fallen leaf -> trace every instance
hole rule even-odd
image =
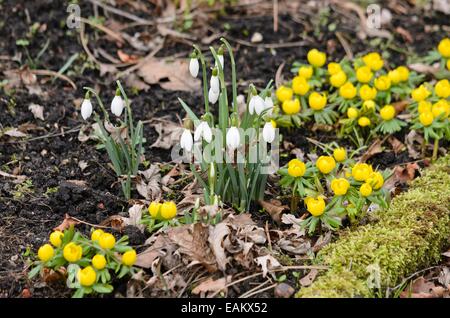
[[[62,232],[67,229],[80,223],[78,220],[73,219],[70,215],[66,213],[65,216],[65,217],[62,223],[53,229],[54,231],[58,231],[57,230]]]
[[[112,215],[108,217],[99,224],[102,226],[107,226],[112,228],[120,232],[122,232],[124,227],[126,226],[125,221],[123,216],[119,215]]]
[[[377,138],[369,147],[365,153],[362,156],[360,161],[363,162],[365,162],[372,157],[377,154],[382,152],[383,151],[382,144],[384,143],[385,139],[381,140],[382,139]]]
[[[3,132],[4,135],[8,135],[8,136],[12,137],[21,138],[29,136],[18,129],[16,128],[11,128],[13,129],[9,129]]]
[[[171,149],[175,145],[179,143],[182,134],[184,129],[180,125],[173,122],[164,118],[157,118],[150,121],[150,126],[153,127],[158,134],[158,138],[149,148],[154,148]]]
[[[421,157],[421,152],[415,149],[417,148],[415,147],[420,148],[423,142],[424,142],[424,138],[414,130],[412,130],[406,135],[405,140],[406,146],[408,150],[408,156],[414,159],[417,159]]]
[[[396,32],[402,36],[404,40],[410,43],[413,43],[414,41],[412,36],[410,32],[407,30],[399,26],[395,29]]]
[[[294,294],[295,290],[293,287],[288,284],[284,283],[278,283],[274,290],[274,296],[277,298],[289,298]]]
[[[396,138],[392,136],[391,135],[388,139],[389,144],[390,143],[395,154],[397,154],[405,150],[405,148],[406,148],[404,144]]]
[[[209,233],[208,241],[215,256],[218,266],[220,270],[224,271],[228,262],[223,245],[223,241],[226,236],[230,234],[230,230],[226,224],[221,222],[212,228]]]
[[[430,74],[434,76],[439,70],[439,69],[440,68],[421,63],[416,63],[412,64],[409,64],[408,67],[412,70],[417,72],[420,73]]]
[[[129,225],[134,226],[141,230],[143,232],[145,228],[145,224],[141,224],[142,214],[144,209],[144,205],[142,204],[135,204],[128,210],[129,216],[129,218],[125,217],[123,218],[125,225]]]
[[[166,237],[163,235],[158,235],[154,243],[142,252],[138,254],[136,259],[135,266],[149,269],[152,265],[158,258],[163,257],[172,253],[176,250],[177,246],[173,243]]]
[[[410,287],[409,286],[400,294],[400,298],[437,298],[442,296],[441,290],[432,282],[428,281],[423,277],[419,277],[414,281]]]
[[[316,277],[318,273],[318,270],[316,269],[312,269],[310,272],[299,280],[300,284],[304,287],[310,286],[312,284]]]
[[[275,258],[269,254],[268,255],[257,257],[255,261],[262,269],[264,279],[265,278],[268,272],[271,270],[281,267],[281,265],[276,258]]]
[[[206,280],[202,282],[192,290],[192,293],[197,295],[200,294],[202,298],[204,295],[208,293],[215,294],[218,292],[223,291],[226,293],[226,286],[231,280],[231,275],[228,275],[230,276],[220,278],[216,280],[215,280],[211,277]]]
[[[270,202],[266,201],[260,200],[258,202],[261,206],[263,208],[266,210],[275,222],[279,223],[281,222],[281,218],[282,212],[290,208],[286,205],[281,205],[281,202],[277,200],[272,199]]]
[[[139,194],[145,198],[146,200],[153,201],[160,198],[161,194],[161,190],[160,183],[161,179],[160,170],[157,165],[152,164],[147,170],[143,171],[139,171],[136,184],[136,188]]]
[[[130,55],[126,53],[121,50],[119,50],[118,49],[117,54],[120,60],[124,63],[136,63],[138,60],[139,62],[139,56],[134,55]]]
[[[30,104],[28,108],[32,113],[36,119],[44,120],[44,116],[43,113],[44,109],[43,106],[35,104]]]

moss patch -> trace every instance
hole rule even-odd
[[[441,251],[448,242],[450,234],[450,156],[446,156],[424,171],[422,176],[413,181],[409,190],[393,199],[391,206],[388,210],[379,212],[377,223],[360,227],[353,231],[349,230],[344,231],[338,241],[325,247],[317,256],[318,263],[329,266],[330,270],[324,275],[318,278],[310,287],[301,289],[296,296],[301,297],[371,297],[373,293],[373,287],[383,288],[397,284],[407,275],[419,269],[439,261]]]

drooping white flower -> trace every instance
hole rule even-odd
[[[222,54],[218,54],[217,57],[220,64],[222,68],[223,71],[224,65],[224,55]],[[217,60],[215,65],[217,66]]]
[[[270,96],[266,96],[264,101],[265,107],[266,110],[267,108],[266,114],[270,116],[272,113],[274,105],[272,98]]]
[[[185,128],[181,136],[180,141],[181,148],[189,152],[192,150],[193,144],[193,138],[190,130]]]
[[[206,121],[202,121],[197,127],[194,133],[194,139],[195,141],[199,141],[202,137],[206,142],[210,143],[212,139],[212,131],[207,122]]]
[[[215,93],[219,93],[220,91],[220,84],[219,79],[217,75],[212,75],[210,81],[210,87]]]
[[[90,99],[84,99],[81,106],[81,114],[83,119],[86,120],[91,116],[93,111],[93,107],[91,102]]]
[[[249,112],[252,116],[254,112],[255,113],[258,115],[260,115],[265,108],[265,103],[263,99],[258,95],[253,95],[249,103]]]
[[[190,60],[189,67],[189,71],[192,77],[196,78],[199,72],[199,63],[197,58],[191,58]]]
[[[118,117],[121,116],[122,112],[124,108],[124,102],[121,96],[120,95],[116,95],[113,99],[111,103],[111,111],[114,115]]]
[[[219,92],[217,91],[216,93],[212,88],[212,86],[209,90],[208,97],[210,103],[215,104],[217,101],[219,97]]]
[[[237,127],[230,127],[227,132],[226,137],[226,141],[227,147],[231,150],[237,149],[239,147],[240,143],[240,135],[239,131]]]
[[[270,143],[275,139],[275,130],[274,123],[270,122],[268,122],[264,125],[262,135],[265,142]]]

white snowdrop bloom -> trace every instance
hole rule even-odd
[[[264,101],[265,109],[270,109],[274,107],[274,104],[272,98],[270,96],[266,96]]]
[[[121,116],[122,112],[124,108],[124,102],[120,95],[116,95],[113,99],[111,103],[111,111],[114,115],[118,117]]]
[[[206,142],[210,143],[212,139],[212,131],[207,122],[206,121],[202,121],[197,127],[194,133],[194,139],[195,141],[199,141],[202,137]]]
[[[81,106],[81,114],[83,119],[86,120],[91,116],[93,111],[93,107],[91,102],[90,99],[84,99]]]
[[[189,67],[189,71],[192,77],[196,78],[199,72],[199,64],[198,59],[194,58],[191,58],[190,60]]]
[[[189,129],[184,129],[184,130],[180,139],[180,144],[182,148],[183,149],[189,152],[192,150],[193,144],[193,138],[191,133]]]
[[[217,57],[219,61],[223,71],[224,65],[224,56],[223,54],[219,54],[218,56],[217,54]],[[217,67],[217,60],[215,64]]]
[[[216,93],[212,88],[212,86],[209,90],[208,97],[210,103],[215,104],[217,101],[219,97],[219,92],[217,91]]]
[[[226,135],[226,143],[228,148],[232,150],[236,149],[239,147],[240,143],[240,135],[239,131],[237,127],[230,127]]]
[[[210,87],[215,93],[219,93],[220,91],[220,84],[218,76],[212,75],[210,81]]]
[[[249,113],[253,115],[253,113],[257,113],[255,114],[260,115],[265,108],[265,104],[263,99],[258,95],[253,95],[249,103]]]
[[[270,143],[275,139],[275,129],[274,124],[271,120],[271,122],[268,122],[264,125],[262,135],[265,142]]]

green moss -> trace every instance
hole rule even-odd
[[[377,215],[378,222],[350,230],[343,231],[338,241],[325,247],[317,256],[318,263],[329,266],[330,270],[309,287],[301,290],[297,293],[296,297],[368,297],[372,295],[372,291],[368,285],[380,288],[391,286],[399,283],[404,277],[420,268],[425,267],[437,262],[450,234],[450,155],[438,161],[435,165],[425,170],[422,176],[412,182],[410,190],[394,198],[389,209],[381,212]],[[373,284],[374,274],[377,282]],[[375,267],[376,273],[372,272]]]

